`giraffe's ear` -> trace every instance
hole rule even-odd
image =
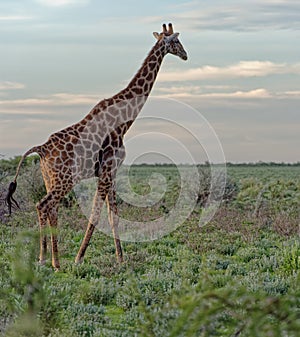
[[[154,37],[158,40],[160,39],[160,34],[157,32],[153,32]]]

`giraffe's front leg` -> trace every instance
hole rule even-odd
[[[90,222],[89,222],[87,227],[85,235],[79,250],[77,255],[75,259],[75,263],[78,264],[82,263],[83,261],[84,256],[89,243],[95,228],[95,226]]]
[[[105,197],[105,190],[103,190],[102,186],[99,181],[98,183],[98,187],[95,194],[93,202],[92,214],[91,215],[89,221],[84,238],[81,244],[80,248],[76,257],[75,262],[77,264],[82,263],[86,250],[88,246],[96,225],[100,219],[100,215],[102,207],[104,203]]]

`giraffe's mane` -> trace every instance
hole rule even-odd
[[[154,49],[156,49],[160,42],[161,41],[157,41],[155,44],[148,53],[141,66],[129,82],[128,85],[120,92],[121,94],[123,90],[124,91],[133,84],[134,80],[136,77],[144,67],[148,64],[152,53]]]

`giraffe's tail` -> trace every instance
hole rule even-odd
[[[35,152],[39,152],[39,145],[28,150],[22,157],[18,165],[16,173],[14,180],[10,183],[8,190],[8,192],[5,199],[5,204],[7,205],[9,213],[11,216],[12,208],[20,208],[18,203],[13,197],[14,192],[16,191],[17,185],[17,177],[18,177],[21,166],[25,158],[29,155]]]

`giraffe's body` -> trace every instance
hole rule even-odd
[[[56,229],[57,225],[57,212],[60,200],[72,189],[74,185],[83,179],[98,176],[98,186],[94,199],[92,212],[83,242],[76,258],[76,262],[81,262],[95,227],[99,219],[102,206],[107,201],[109,221],[112,228],[118,260],[122,261],[122,251],[118,231],[118,219],[115,192],[115,180],[117,170],[125,158],[125,149],[123,143],[124,136],[142,108],[151,90],[164,57],[168,52],[177,55],[183,59],[187,59],[186,53],[178,39],[178,33],[174,34],[171,23],[168,31],[163,24],[163,33],[153,33],[158,40],[152,49],[138,72],[126,88],[111,98],[100,101],[87,116],[77,123],[51,135],[45,143],[31,149],[24,154],[18,168],[15,180],[11,184],[7,198],[7,202],[11,211],[12,195],[16,187],[16,181],[22,161],[25,157],[34,152],[38,153],[40,157],[40,165],[46,188],[47,194],[37,205],[41,233],[40,262],[44,264],[47,246],[46,235],[44,230],[48,220],[51,228],[52,254],[52,264],[57,270],[60,266],[58,256]]]

